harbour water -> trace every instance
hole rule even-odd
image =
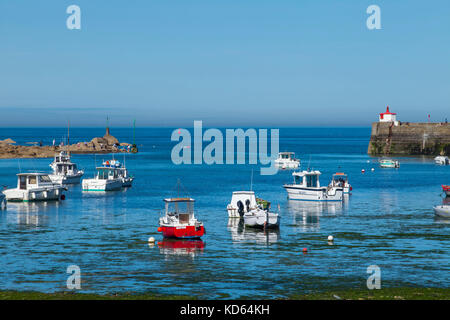
[[[347,173],[354,192],[342,203],[325,204],[287,200],[283,184],[292,181],[291,171],[282,171],[272,176],[261,176],[257,165],[174,165],[169,155],[174,144],[170,141],[171,129],[137,128],[136,140],[140,153],[126,156],[127,169],[136,177],[132,187],[122,191],[106,193],[86,193],[81,191],[81,185],[70,186],[65,200],[58,203],[8,203],[8,209],[0,212],[0,289],[52,292],[66,290],[67,270],[68,265],[78,265],[81,270],[81,292],[98,293],[130,292],[191,295],[206,299],[221,298],[276,298],[318,290],[328,290],[366,287],[367,267],[372,264],[381,267],[381,284],[385,287],[450,287],[450,220],[435,219],[432,207],[443,202],[440,185],[450,183],[450,166],[436,166],[431,158],[398,158],[401,164],[399,169],[379,169],[376,159],[366,155],[371,128],[280,128],[280,151],[293,151],[302,162],[302,168],[310,167],[322,171],[321,184],[327,184],[336,171]],[[159,214],[163,207],[163,198],[175,195],[177,178],[181,181],[189,195],[196,199],[196,216],[205,223],[206,233],[201,242],[166,242],[157,231]],[[281,224],[279,232],[257,232],[243,228],[237,221],[228,219],[226,210],[232,191],[249,189],[253,169],[253,189],[258,196],[271,201],[273,209],[280,205]],[[49,171],[50,159],[0,159],[0,185],[16,186],[16,172],[30,170]],[[0,139],[11,138],[20,144],[41,140],[47,145],[64,137],[66,128],[2,129]],[[107,155],[73,155],[72,159],[86,172],[84,177],[93,177],[95,164],[107,159]],[[103,128],[72,128],[70,141],[83,141],[104,134]],[[113,128],[111,133],[121,141],[132,142],[132,129]],[[148,244],[148,237],[155,237],[157,242],[153,247]],[[327,235],[334,235],[334,245],[328,244]],[[116,155],[117,160],[123,160],[123,155]]]

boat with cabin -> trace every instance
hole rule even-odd
[[[255,209],[248,211],[243,214],[244,225],[247,227],[257,228],[264,229],[275,229],[279,228],[280,221],[280,217],[278,213],[270,212],[270,202],[260,199],[259,200],[258,205]]]
[[[450,185],[442,185],[443,192],[445,193],[447,197],[450,197]]]
[[[130,175],[124,164],[121,163],[117,160],[112,160],[104,161],[102,165],[105,167],[113,168],[117,170],[118,175],[122,180],[122,187],[131,187],[134,180],[134,177]]]
[[[77,165],[71,161],[70,154],[65,151],[61,151],[59,154],[55,155],[54,160],[50,165],[53,171],[49,176],[53,183],[64,184],[76,184],[80,183],[80,180],[84,173],[84,170],[78,170]]]
[[[48,174],[44,173],[20,173],[17,175],[18,179],[16,188],[7,189],[3,191],[7,201],[17,201],[21,202],[38,201],[63,200],[66,198],[63,192],[68,189],[60,185],[53,183]]]
[[[348,179],[348,175],[344,173],[338,172],[334,174],[333,173],[331,184],[329,185],[334,186],[338,186],[343,187],[343,190],[344,194],[350,194],[352,190],[352,186],[349,184]]]
[[[229,218],[242,218],[245,212],[248,212],[257,208],[257,204],[256,197],[254,191],[236,191],[232,193],[232,197],[231,202],[227,206],[227,210]],[[239,205],[240,202],[243,205]]]
[[[295,153],[293,152],[279,152],[278,157],[274,162],[277,167],[283,169],[297,169],[300,165],[300,160],[295,158]]]
[[[438,156],[434,158],[435,163],[439,165],[449,165],[450,163],[450,161],[448,157],[446,156]]]
[[[319,179],[321,172],[317,170],[306,170],[299,172],[293,172],[294,182],[293,184],[286,184],[283,186],[286,190],[288,194],[288,199],[306,201],[342,201],[343,199],[344,187],[331,184],[327,186],[321,186]]]
[[[381,159],[379,162],[380,167],[383,168],[399,168],[400,166],[400,164],[398,160],[388,159]]]
[[[165,214],[159,220],[159,225],[158,232],[162,232],[163,236],[166,238],[191,239],[199,239],[204,235],[205,229],[202,221],[197,220],[194,214],[194,199],[189,197],[185,197],[181,198],[168,198],[164,199],[165,205]]]
[[[120,190],[123,185],[123,180],[121,176],[122,172],[119,168],[104,165],[96,168],[97,171],[95,177],[90,179],[83,179],[82,184],[82,191],[113,191]]]

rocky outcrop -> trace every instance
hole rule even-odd
[[[109,128],[107,131],[104,137],[98,137],[94,138],[89,142],[80,142],[66,146],[29,146],[13,145],[14,141],[10,139],[0,140],[0,158],[44,158],[53,157],[55,153],[63,150],[67,150],[72,153],[77,154],[107,153],[128,152],[128,148],[118,148],[118,146],[130,145],[126,143],[119,143],[118,139],[117,139],[109,133]]]
[[[393,123],[387,122],[377,122],[372,124],[372,130],[368,150],[368,154],[373,155],[428,155],[432,156],[439,155],[450,155],[450,124],[446,123],[400,123],[396,127]]]

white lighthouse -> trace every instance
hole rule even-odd
[[[399,123],[396,119],[396,113],[391,113],[389,109],[389,106],[387,106],[386,112],[382,113],[380,113],[379,118],[379,122],[393,122],[396,127]]]

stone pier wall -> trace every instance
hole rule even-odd
[[[386,122],[377,122],[372,124],[372,128],[371,137],[368,149],[368,154],[373,155],[428,155],[432,156],[439,155],[450,155],[450,123],[401,123],[395,127],[392,123]]]

